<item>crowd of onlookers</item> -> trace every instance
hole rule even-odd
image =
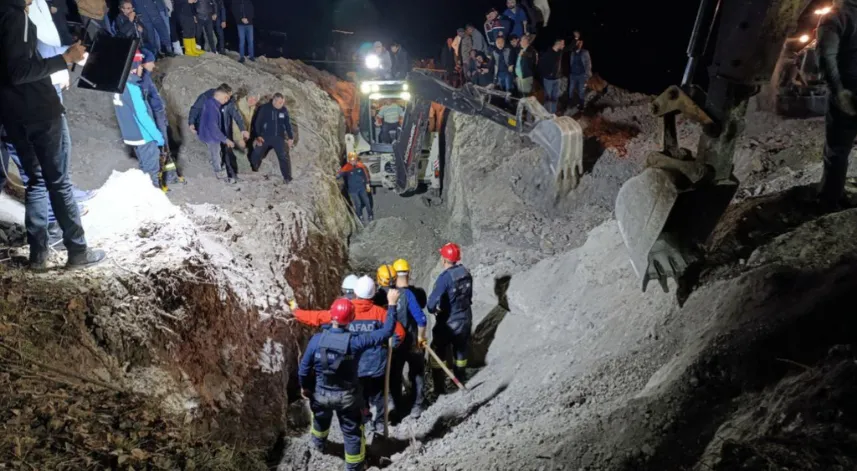
[[[564,72],[563,62],[566,50],[566,40],[558,37],[550,48],[540,53],[533,47],[536,37],[534,23],[530,21],[526,10],[514,0],[506,0],[506,10],[502,13],[493,8],[488,12],[481,32],[471,24],[459,29],[455,37],[447,39],[447,46],[442,50],[441,61],[448,83],[457,87],[467,82],[512,93],[520,97],[531,96],[534,92],[534,84],[536,77],[540,78],[544,90],[545,106],[548,111],[556,113],[560,96],[561,82]],[[568,53],[568,74],[569,106],[577,105],[581,110],[585,105],[586,83],[592,75],[592,65],[589,53],[583,46],[583,40],[579,32],[575,30]]]
[[[111,11],[105,0],[76,0],[83,30],[78,36],[86,35],[91,39],[101,32],[115,36],[140,38],[143,50],[148,51],[156,58],[181,54],[200,56],[206,51],[223,54],[225,48],[224,31],[231,22],[236,27],[239,41],[238,49],[241,63],[247,58],[255,61],[253,23],[255,14],[252,0],[119,0],[118,11]],[[57,28],[65,45],[70,45],[75,39],[85,39],[71,34],[68,22],[68,13],[63,0],[52,0],[49,4]]]

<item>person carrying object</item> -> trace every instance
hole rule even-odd
[[[0,4],[0,105],[0,122],[6,130],[8,140],[14,147],[29,178],[25,198],[25,223],[30,249],[29,260],[31,269],[42,270],[46,269],[49,252],[48,206],[52,206],[63,233],[63,241],[68,253],[67,268],[85,268],[101,262],[107,255],[102,251],[88,248],[68,173],[68,159],[62,155],[62,117],[64,109],[51,80],[51,74],[67,69],[68,65],[84,60],[85,50],[80,44],[74,44],[61,55],[44,58],[37,48],[37,28],[27,16],[31,0],[8,0]]]

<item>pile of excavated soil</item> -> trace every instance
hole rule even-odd
[[[228,57],[209,55],[203,58],[182,57],[160,61],[157,80],[169,111],[172,136],[179,146],[178,161],[188,179],[187,185],[174,185],[166,196],[139,171],[119,136],[111,95],[73,88],[64,96],[73,140],[72,181],[84,188],[100,188],[83,220],[89,244],[107,249],[109,259],[95,269],[74,273],[56,269],[37,276],[2,267],[7,296],[18,296],[36,314],[22,325],[13,314],[20,304],[9,301],[0,312],[0,331],[15,333],[13,346],[27,356],[4,352],[18,364],[0,374],[16,391],[0,420],[16,422],[0,433],[3,444],[23,441],[15,459],[42,469],[58,469],[51,460],[77,460],[68,469],[85,469],[79,463],[108,466],[140,464],[143,456],[162,456],[165,469],[252,469],[252,464],[227,468],[219,463],[240,462],[244,452],[268,451],[294,421],[288,401],[297,395],[296,364],[309,333],[291,320],[286,301],[294,298],[302,305],[325,305],[337,296],[347,257],[347,238],[356,226],[334,180],[342,150],[342,114],[327,94],[311,82],[297,80],[276,65],[240,65]],[[186,130],[187,112],[197,95],[223,82],[261,96],[284,93],[298,135],[292,154],[295,181],[284,185],[272,153],[258,173],[245,172],[239,185],[228,185],[214,178],[205,147]],[[62,380],[70,383],[68,392],[48,414],[38,404],[46,386]],[[35,446],[55,451],[54,459],[39,453],[18,457]],[[40,424],[69,432],[62,437],[47,434]],[[29,388],[33,376],[42,377],[41,388]],[[125,406],[131,423],[114,414]],[[91,400],[83,399],[90,390],[102,391]],[[61,264],[65,255],[57,254],[51,262]],[[50,373],[37,364],[50,365]]]
[[[826,354],[835,344],[852,344],[856,326],[849,317],[846,296],[853,288],[857,248],[851,235],[857,222],[855,209],[825,216],[815,208],[808,184],[819,179],[823,122],[819,120],[786,120],[761,112],[749,112],[746,132],[737,146],[735,166],[743,186],[711,243],[712,262],[681,307],[675,298],[676,284],[666,294],[653,284],[645,294],[633,271],[611,210],[623,181],[638,173],[647,153],[660,148],[659,124],[648,112],[650,98],[610,87],[597,103],[598,115],[584,118],[586,172],[579,187],[560,201],[554,202],[538,148],[519,136],[477,118],[454,114],[447,129],[445,202],[435,217],[423,217],[423,209],[411,211],[442,229],[406,237],[380,229],[412,225],[405,202],[390,213],[395,219],[371,224],[372,238],[351,245],[351,259],[375,261],[405,253],[421,263],[436,263],[436,240],[454,240],[464,244],[464,261],[475,275],[475,360],[486,365],[469,381],[472,391],[441,396],[418,422],[407,420],[395,428],[388,446],[375,448],[384,469],[561,470],[771,469],[771,464],[792,469],[850,469],[854,459],[852,411],[841,402],[853,389],[845,377],[850,371],[851,350],[843,346]],[[679,134],[683,146],[694,149],[701,130],[680,119]],[[795,452],[806,442],[807,453]]]

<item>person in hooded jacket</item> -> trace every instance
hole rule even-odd
[[[387,365],[388,345],[379,345],[363,352],[359,358],[358,375],[364,401],[363,413],[364,421],[368,426],[370,431],[382,432],[384,425],[384,382]],[[355,318],[348,326],[348,331],[355,334],[374,332],[381,328],[386,317],[387,309],[385,296],[384,306],[377,306],[373,300],[376,295],[376,285],[371,278],[364,276],[357,280],[352,301],[355,309]],[[316,311],[296,309],[292,311],[300,323],[325,329],[329,328],[331,320],[330,311]],[[392,343],[394,348],[404,339],[405,333],[404,327],[396,321]],[[373,406],[375,410],[375,415],[373,420],[370,411]]]
[[[140,169],[149,176],[155,187],[160,187],[159,177],[161,148],[166,145],[166,120],[163,103],[158,92],[143,66],[144,59],[148,65],[153,63],[152,57],[146,60],[142,51],[137,51],[123,94],[114,94],[114,107],[121,134],[125,144],[133,147],[138,160]]]
[[[64,244],[68,252],[67,267],[82,268],[101,262],[106,256],[103,251],[88,248],[68,173],[68,156],[62,154],[63,124],[64,108],[51,80],[51,75],[67,69],[68,64],[79,62],[84,58],[85,50],[80,44],[73,45],[62,54],[44,59],[38,49],[38,28],[28,18],[29,0],[3,0],[0,4],[0,123],[5,129],[9,143],[14,146],[29,177],[25,198],[25,223],[30,251],[30,267],[36,270],[44,270],[47,266],[49,233],[48,228],[48,205],[52,206],[63,233]]]

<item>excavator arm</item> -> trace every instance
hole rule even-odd
[[[416,189],[418,182],[418,161],[429,119],[430,105],[434,102],[461,113],[485,118],[508,129],[527,136],[545,150],[546,169],[555,176],[555,197],[559,197],[576,187],[582,172],[582,157],[583,139],[581,125],[569,117],[557,117],[549,113],[532,97],[518,100],[515,114],[491,103],[491,96],[509,98],[507,93],[467,84],[461,88],[455,88],[423,72],[415,71],[407,76],[408,92],[411,96],[401,132],[393,146],[396,164],[396,185],[399,193],[407,193]]]
[[[658,280],[665,292],[668,278],[680,278],[690,265],[702,259],[702,246],[708,239],[738,189],[738,182],[732,173],[735,147],[744,129],[747,107],[752,96],[758,93],[760,84],[768,83],[787,35],[810,0],[702,0],[688,50],[689,60],[681,86],[670,87],[652,103],[652,112],[663,119],[663,150],[647,155],[645,171],[625,182],[617,197],[615,213],[636,274],[641,278],[644,292],[650,280]],[[720,23],[712,63],[709,69],[709,88],[704,92],[692,83],[698,63],[704,56],[718,14]],[[675,120],[679,114],[702,126],[703,131],[695,153],[680,146]]]

